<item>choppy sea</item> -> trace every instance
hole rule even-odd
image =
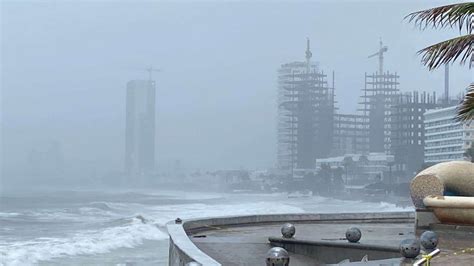
[[[409,210],[387,203],[368,203],[356,201],[344,201],[314,196],[310,198],[288,198],[285,193],[263,194],[202,193],[164,190],[116,191],[83,190],[79,191],[47,190],[39,192],[3,192],[0,196],[0,265],[168,265],[168,239],[165,224],[178,217],[183,219],[216,216],[257,214],[318,212],[322,213],[347,212],[372,212],[405,211]]]

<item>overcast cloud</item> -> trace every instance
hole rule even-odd
[[[92,165],[104,172],[123,169],[125,113],[125,87],[128,80],[146,78],[145,68],[151,65],[164,70],[153,75],[157,85],[157,165],[162,168],[179,158],[186,168],[265,168],[274,166],[276,143],[276,71],[280,64],[304,59],[305,38],[311,39],[314,60],[319,62],[325,72],[336,71],[336,96],[341,112],[355,112],[365,73],[377,70],[377,59],[366,57],[377,51],[380,36],[389,48],[385,58],[385,69],[400,73],[401,91],[422,90],[443,92],[443,70],[429,72],[422,66],[416,51],[432,43],[459,35],[456,29],[420,31],[403,19],[408,13],[448,2],[377,1],[313,2],[226,2],[113,2],[109,1],[51,2],[1,1],[1,30],[3,162],[6,178],[26,165],[28,151],[55,140],[61,143],[65,159],[78,165]],[[468,67],[455,65],[451,69],[451,94],[458,94],[474,77]]]

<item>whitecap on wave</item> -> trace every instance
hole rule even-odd
[[[191,200],[215,200],[219,199],[224,198],[225,194],[219,193],[213,193],[209,192],[205,193],[201,192],[188,192],[176,191],[168,190],[170,191],[165,191],[153,192],[149,191],[143,192],[143,195],[154,196],[164,196],[169,199]]]
[[[8,245],[0,246],[0,256],[4,265],[33,265],[40,261],[49,260],[53,258],[78,255],[106,253],[114,249],[125,247],[130,248],[140,245],[145,240],[161,240],[167,238],[167,234],[161,231],[157,226],[152,223],[143,223],[140,219],[134,218],[125,225],[107,228],[102,230],[92,230],[79,232],[67,238],[59,238],[45,237],[27,241],[17,242],[12,245]]]
[[[0,212],[0,218],[4,218],[15,217],[21,215],[20,213],[12,212]]]
[[[147,215],[151,217],[155,222],[163,226],[168,222],[178,217],[185,219],[189,219],[211,217],[234,216],[243,215],[268,214],[295,213],[304,213],[305,211],[301,208],[281,203],[265,202],[257,202],[253,203],[218,204],[211,204],[213,205],[199,203],[193,204],[166,205],[150,207]]]

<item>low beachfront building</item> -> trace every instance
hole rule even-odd
[[[425,141],[424,154],[424,161],[428,164],[433,164],[447,161],[460,160],[465,160],[466,158],[465,154],[467,149],[471,147],[474,140],[474,123],[470,122],[466,123],[462,123],[455,120],[456,112],[456,106],[443,108],[424,112]]]
[[[344,170],[344,179],[347,184],[365,184],[375,182],[383,181],[387,183],[391,183],[391,172],[394,161],[394,156],[383,153],[370,153],[366,154],[345,154],[347,155],[320,159],[316,159],[316,169],[319,170],[325,166],[335,169],[340,168]]]

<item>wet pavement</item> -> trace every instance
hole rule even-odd
[[[197,247],[223,265],[265,265],[265,254],[272,247],[268,241],[268,237],[281,237],[280,229],[282,224],[268,224],[262,225],[219,228],[202,232],[189,236]],[[346,229],[353,226],[358,227],[362,233],[361,244],[376,245],[398,248],[400,242],[404,239],[416,237],[413,223],[353,223],[328,222],[324,223],[294,223],[296,228],[295,240],[322,241],[344,243],[348,242],[344,239]],[[453,230],[453,228],[435,228],[440,238],[439,247],[442,253],[432,260],[432,265],[474,265],[474,230]],[[291,266],[323,265],[323,263],[312,257],[302,255],[289,252]],[[400,260],[395,259],[384,265],[398,265]],[[418,235],[423,231],[417,231]]]
[[[203,231],[191,236],[191,239],[197,247],[215,259],[223,265],[265,265],[265,254],[271,247],[268,240],[269,237],[281,237],[280,229],[281,224],[266,225],[235,227],[224,228],[217,230]],[[370,223],[364,224],[342,223],[294,223],[296,228],[295,239],[300,240],[326,241],[346,243],[348,241],[340,239],[345,237],[345,232],[349,227],[356,226],[362,231],[362,238],[359,243],[366,244],[398,247],[400,241],[406,238],[414,238],[413,224],[409,223]],[[290,252],[290,266],[315,265],[322,264],[314,258],[293,253]]]

